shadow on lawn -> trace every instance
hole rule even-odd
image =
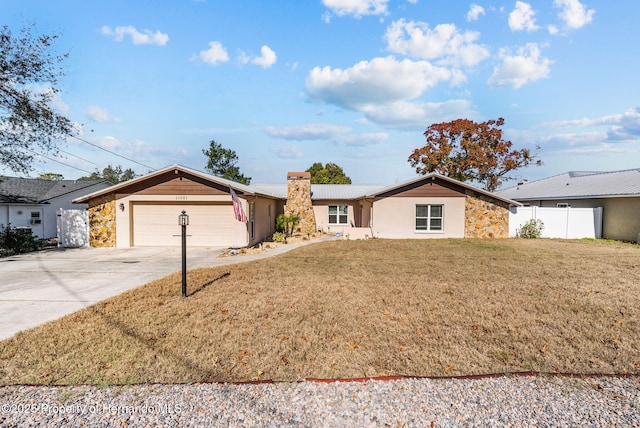
[[[226,272],[217,277],[210,281],[204,284],[203,284],[198,288],[197,288],[190,293],[187,293],[187,297],[190,297],[202,291],[209,286],[220,280],[230,276],[230,272]]]
[[[154,353],[167,356],[177,364],[187,368],[188,371],[197,376],[192,376],[193,381],[202,382],[209,382],[216,381],[219,374],[203,365],[199,362],[186,357],[173,349],[168,349],[157,344],[155,339],[151,339],[139,333],[115,317],[103,311],[97,305],[88,308],[95,314],[102,318],[106,323],[126,336],[134,340]],[[201,285],[186,297],[192,296],[204,290],[204,289],[222,279],[230,276],[230,272],[225,272],[219,276]]]

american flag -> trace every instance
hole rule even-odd
[[[231,194],[234,211],[235,218],[239,221],[244,222],[242,223],[247,223],[247,218],[240,202],[235,192],[231,187],[230,190],[230,194]]]

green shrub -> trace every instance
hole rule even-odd
[[[286,243],[286,234],[283,232],[274,232],[272,236],[272,240],[275,242],[284,243]]]
[[[276,231],[285,233],[286,235],[291,236],[295,228],[299,222],[299,217],[295,215],[287,216],[281,213],[276,219]]]
[[[520,228],[516,230],[516,236],[519,238],[527,238],[532,239],[541,237],[542,231],[544,228],[544,223],[540,220],[531,219],[524,223]]]
[[[24,230],[17,229],[13,229],[7,226],[3,231],[0,231],[0,256],[10,256],[16,254],[31,252],[40,249],[40,245],[38,241],[31,233]]]

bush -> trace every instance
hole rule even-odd
[[[286,235],[291,236],[295,228],[299,222],[299,217],[295,215],[287,216],[281,213],[276,219],[276,231],[285,233]]]
[[[272,240],[275,242],[284,243],[286,243],[286,234],[283,232],[274,232],[272,236]]]
[[[38,241],[30,232],[18,229],[13,229],[7,226],[4,230],[0,232],[0,256],[10,256],[16,254],[31,252],[40,249],[40,245]]]
[[[544,228],[544,223],[540,220],[531,219],[524,223],[520,228],[516,230],[516,237],[521,238],[527,238],[532,239],[541,237],[542,231]]]

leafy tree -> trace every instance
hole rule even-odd
[[[494,191],[505,181],[515,179],[507,174],[512,171],[533,164],[542,165],[541,161],[536,159],[536,155],[531,153],[529,149],[511,150],[512,142],[502,138],[502,132],[500,128],[504,123],[504,118],[500,119],[477,123],[467,119],[459,119],[449,122],[433,124],[424,132],[427,143],[424,147],[418,148],[410,155],[408,160],[418,174],[424,174],[436,172],[461,181],[474,181],[482,184],[485,190]]]
[[[98,170],[94,171],[91,175],[78,178],[78,180],[106,180],[114,184],[116,184],[130,180],[138,176],[132,169],[128,168],[125,170],[119,165],[115,167],[109,165],[100,172]]]
[[[224,148],[214,140],[211,140],[209,150],[203,150],[203,154],[208,158],[206,169],[214,175],[243,184],[250,184],[251,177],[245,177],[236,165],[238,161],[238,157],[235,151]]]
[[[40,179],[56,181],[65,179],[63,178],[65,177],[61,174],[53,173],[43,173],[39,175],[39,177]]]
[[[56,153],[58,141],[68,135],[72,129],[71,121],[56,111],[53,105],[54,98],[59,91],[56,87],[58,79],[65,74],[58,66],[68,55],[57,55],[51,52],[58,35],[35,35],[34,24],[23,27],[20,35],[14,35],[7,25],[0,28],[0,162],[13,171],[25,173],[32,169],[33,157],[38,153]]]
[[[322,163],[315,163],[305,171],[311,173],[311,184],[352,184],[351,178],[346,175],[341,167],[333,163],[327,163],[324,167]]]

